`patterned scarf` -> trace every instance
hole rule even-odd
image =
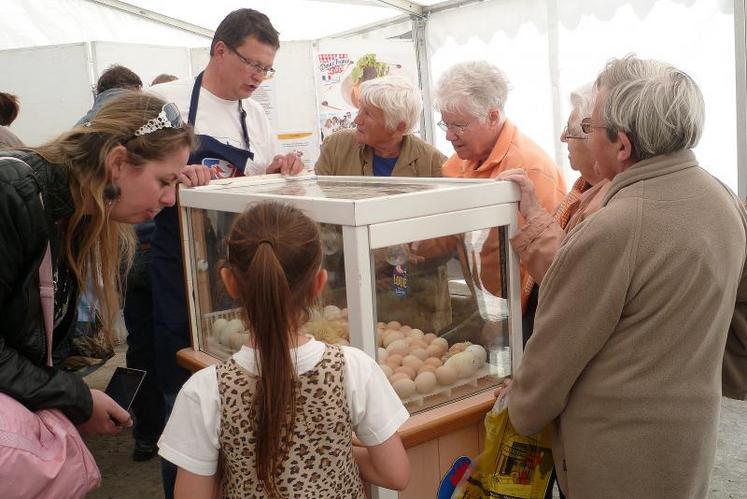
[[[579,200],[583,192],[587,190],[590,185],[583,177],[579,177],[574,184],[571,190],[561,202],[556,209],[553,217],[560,227],[565,229],[573,213],[572,209]],[[526,311],[527,302],[535,283],[534,279],[530,276],[528,272],[525,272],[522,280],[521,295],[522,310]]]

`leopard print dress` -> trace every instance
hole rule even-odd
[[[299,376],[296,392],[296,417],[292,440],[287,458],[280,466],[276,482],[278,490],[284,497],[301,498],[332,498],[365,499],[363,486],[352,451],[352,426],[344,382],[344,357],[340,347],[327,345],[322,358],[315,367]],[[254,399],[257,379],[242,368],[232,358],[216,367],[221,406],[220,442],[221,482],[222,496],[227,499],[262,498],[268,497],[255,473],[255,421]]]

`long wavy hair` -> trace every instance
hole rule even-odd
[[[68,221],[64,236],[64,250],[67,261],[82,290],[90,278],[97,301],[97,308],[106,338],[111,342],[114,323],[122,303],[124,277],[131,265],[136,242],[133,226],[110,219],[111,206],[104,194],[105,188],[112,183],[111,171],[106,166],[107,155],[117,146],[123,145],[127,152],[126,162],[137,168],[149,161],[164,159],[184,147],[192,148],[196,140],[191,127],[165,128],[146,135],[135,137],[134,132],[149,120],[158,116],[165,102],[154,96],[134,91],[124,93],[103,106],[91,122],[73,128],[48,143],[31,149],[51,163],[67,170],[74,207],[74,212]]]
[[[287,456],[295,420],[296,372],[290,351],[297,331],[308,319],[314,300],[313,285],[323,260],[318,226],[298,209],[284,204],[269,202],[258,204],[239,215],[234,222],[227,241],[227,265],[231,270],[237,285],[238,299],[246,321],[252,333],[258,355],[259,376],[255,401],[256,473],[269,495],[273,497],[280,496],[275,483],[279,466]]]

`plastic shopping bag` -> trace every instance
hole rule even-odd
[[[505,397],[499,397],[494,407],[485,417],[486,436],[484,450],[473,462],[470,470],[463,477],[453,494],[451,499],[503,498],[544,499],[552,473],[553,463],[551,448],[551,429],[549,425],[541,433],[527,437],[517,434],[509,420],[508,411],[505,405]]]

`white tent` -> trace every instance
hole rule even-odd
[[[0,50],[96,41],[133,43],[181,47],[206,47],[214,29],[228,11],[247,6],[267,13],[281,34],[281,41],[337,39],[341,40],[395,38],[409,40],[417,57],[420,81],[428,105],[428,90],[446,67],[461,60],[486,59],[502,68],[512,82],[506,112],[519,127],[547,150],[564,169],[569,183],[576,175],[568,167],[565,147],[557,140],[569,110],[568,92],[593,79],[607,59],[631,53],[666,60],[688,71],[700,85],[706,100],[707,121],[704,136],[696,151],[703,165],[743,197],[747,194],[747,128],[744,0],[449,0],[445,1],[369,0],[217,0],[210,2],[191,0],[4,0]],[[434,113],[425,112],[423,133],[448,155],[452,152],[442,133],[433,127]],[[3,85],[6,68],[0,74],[0,91]]]

